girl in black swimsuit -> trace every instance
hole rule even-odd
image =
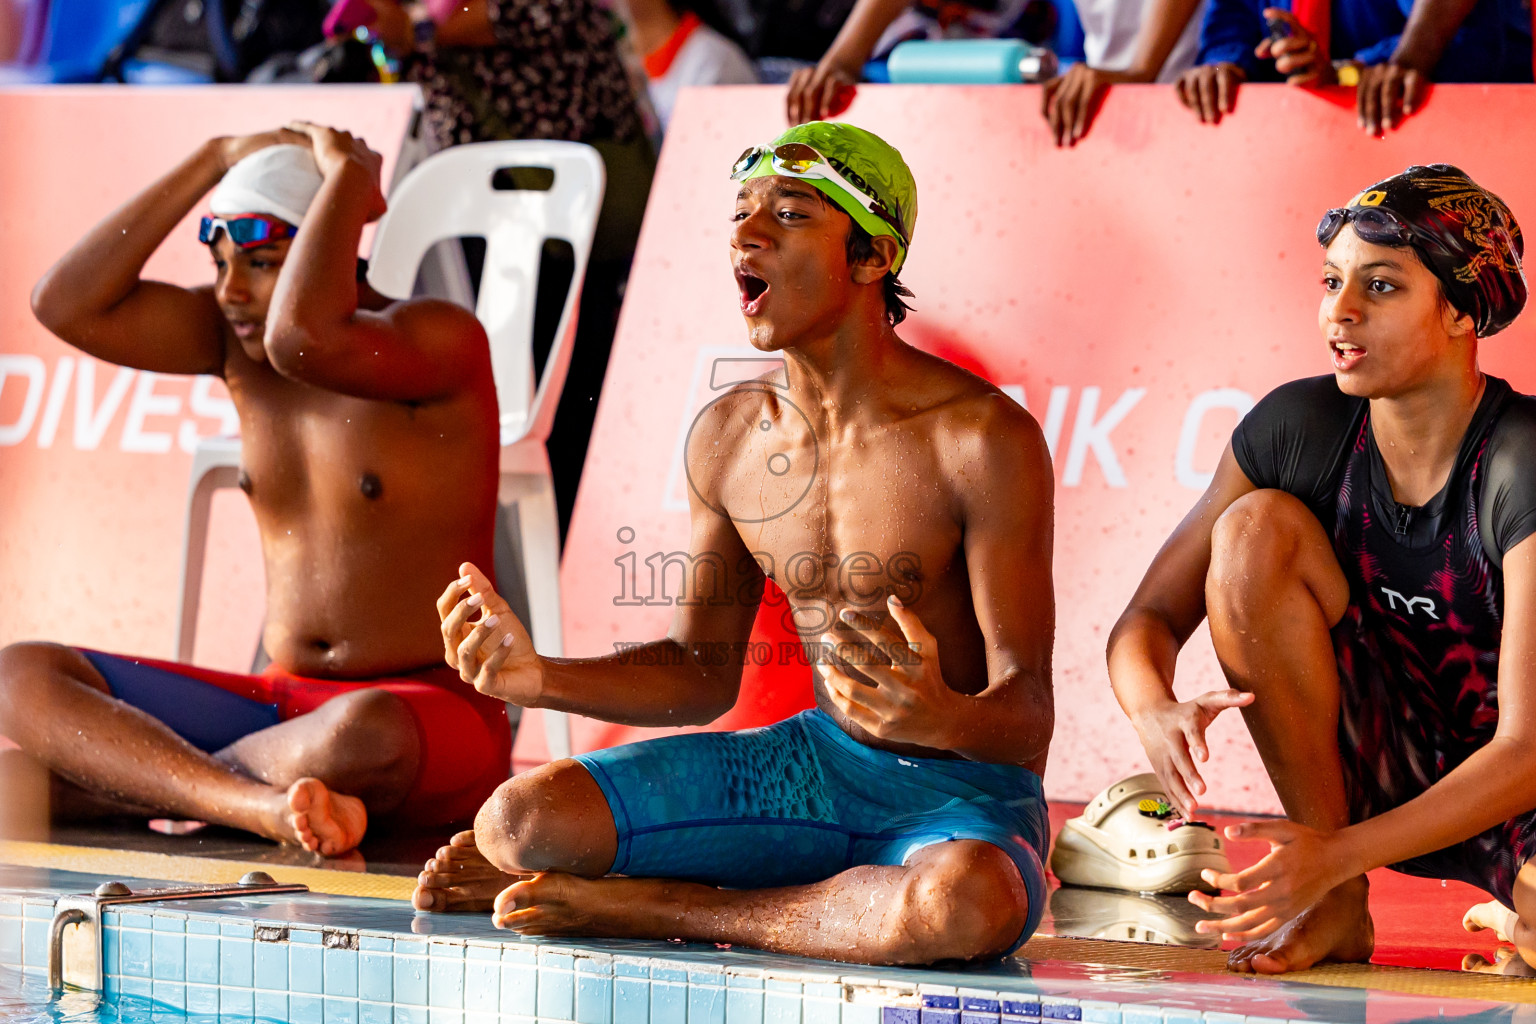
[[[1373,945],[1363,872],[1384,865],[1417,875],[1464,880],[1487,890],[1514,913],[1508,931],[1524,955],[1535,961],[1536,869],[1522,870],[1536,848],[1536,545],[1524,543],[1536,530],[1536,401],[1477,369],[1478,343],[1512,323],[1526,300],[1520,231],[1506,205],[1454,167],[1433,164],[1382,181],[1322,218],[1317,239],[1326,248],[1320,321],[1335,373],[1284,385],[1262,400],[1236,430],[1209,490],[1165,544],[1110,638],[1111,681],[1171,797],[1190,813],[1203,793],[1204,729],[1222,709],[1240,706],[1290,820],[1234,826],[1229,835],[1270,841],[1271,853],[1248,871],[1206,879],[1232,895],[1190,897],[1222,918],[1204,927],[1245,941],[1229,959],[1235,969],[1274,972],[1301,969],[1324,959],[1368,959]],[[1230,688],[1182,702],[1173,696],[1173,663],[1178,649],[1205,615]]]

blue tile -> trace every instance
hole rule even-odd
[[[354,999],[332,998],[327,996],[324,1000],[324,1024],[360,1024],[360,1012],[359,1003]]]
[[[690,970],[688,991],[688,1024],[725,1024],[725,993],[723,973],[695,971]]]
[[[1000,1024],[1000,1015],[995,1013],[961,1011],[960,1024]],[[1117,1023],[1119,1019],[1117,1015],[1115,1019]]]
[[[259,989],[254,992],[254,1014],[259,1017],[267,1017],[281,1021],[287,1020],[289,1011],[288,1002],[288,995],[286,991],[267,991]]]
[[[153,913],[136,910],[126,910],[120,911],[120,922],[123,927],[139,929],[148,931],[153,929]]]
[[[0,965],[13,966],[20,966],[22,962],[22,920],[17,916],[0,916]]]
[[[961,1024],[960,1017],[960,1011],[956,1009],[923,1007],[920,1012],[920,1018],[921,1024]]]
[[[429,1024],[429,1011],[424,1007],[405,1007],[397,1005],[394,1008],[394,1024]]]
[[[1200,1011],[1177,1008],[1172,1008],[1163,1010],[1163,1024],[1202,1024]]]
[[[880,1024],[920,1024],[920,1012],[918,1008],[912,1007],[903,1007],[885,1006],[881,1008]]]
[[[1042,1021],[1076,1021],[1081,1020],[1081,1009],[1075,1000],[1069,1000],[1050,997],[1042,997],[1040,1014]]]
[[[394,1008],[385,1002],[379,1002],[361,1001],[359,1005],[359,1024],[394,1024]]]
[[[581,1024],[613,1024],[613,980],[612,976],[583,971],[576,973],[575,1018]]]
[[[182,982],[159,980],[154,980],[152,988],[152,997],[157,1001],[177,1009],[186,1009],[186,986]]]
[[[327,948],[323,952],[324,994],[329,997],[356,998],[359,994],[359,954],[354,950],[342,948]]]
[[[1121,1016],[1122,1024],[1163,1024],[1163,1015],[1161,1009],[1154,1006],[1124,1005],[1121,1008]]]
[[[224,986],[254,987],[254,942],[248,939],[232,936],[221,931],[221,937],[219,941],[219,983]]]
[[[499,950],[472,946],[467,949],[468,956],[464,964],[463,1006],[468,1011],[495,1013],[499,1010],[502,973]],[[487,953],[495,959],[484,959]]]
[[[573,970],[561,970],[551,965],[573,960],[568,956],[547,957],[541,954],[539,968],[536,1006],[538,1017],[554,1021],[574,1021],[575,976]]]
[[[725,1018],[726,1024],[764,1024],[765,1016],[764,993],[760,987],[754,988],[736,983],[735,977],[729,977],[726,992],[726,1007]],[[761,978],[755,980],[761,985]]]
[[[186,988],[186,1008],[189,1013],[208,1014],[219,1014],[219,990],[216,985],[188,984]]]
[[[185,918],[186,932],[190,935],[216,936],[220,934],[220,923],[218,918],[205,916],[189,916]]]
[[[616,976],[614,980],[614,1024],[650,1024],[650,982],[648,978],[636,977],[620,973],[622,967],[616,963]]]
[[[359,933],[359,950],[363,952],[382,952],[386,953],[393,952],[395,947],[395,941],[393,936],[364,933]]]
[[[294,992],[318,996],[324,992],[324,950],[318,945],[314,944],[290,942],[287,947],[289,955],[289,989]]]
[[[538,974],[536,965],[513,959],[514,950],[508,949],[504,953],[501,981],[500,1012],[506,1015],[515,1015],[531,1018],[537,1013],[537,988]]]
[[[48,935],[51,920],[37,920],[28,918],[22,921],[23,949],[23,963],[29,967],[34,966],[45,967],[47,962]]]
[[[103,924],[100,930],[103,962],[102,969],[104,977],[121,974],[120,946],[120,930],[116,927],[107,927]],[[5,963],[4,955],[0,952],[0,964]]]
[[[50,898],[28,898],[23,900],[23,911],[22,916],[26,919],[38,920],[50,923],[54,916],[54,900]]]
[[[430,946],[428,1004],[435,1009],[463,1010],[464,1006],[464,946],[455,944],[433,943]]]
[[[358,953],[358,995],[365,1000],[387,1003],[393,1001],[393,958],[386,954],[370,952]]]
[[[220,979],[220,939],[206,934],[189,934],[185,940],[185,978],[190,983],[217,985]]]
[[[148,979],[151,975],[151,966],[153,955],[153,937],[150,931],[124,928],[119,931],[120,942],[119,949],[121,972],[125,977]]]
[[[184,933],[171,933],[166,931],[152,932],[152,976],[159,981],[184,982],[186,978],[185,964],[186,954]]]
[[[321,997],[313,995],[303,995],[290,993],[288,1000],[289,1004],[287,1024],[325,1024],[324,1002]]]
[[[224,1015],[248,1017],[255,1015],[254,991],[247,989],[220,988],[219,993],[219,1001],[220,1013]]]
[[[668,969],[658,969],[653,966],[650,988],[650,1020],[659,1024],[667,1024],[687,1020],[688,992],[685,973]],[[684,981],[669,980],[663,976],[672,974],[681,975]]]
[[[764,1024],[802,1024],[803,997],[799,994],[794,994],[784,991],[766,991],[764,997],[763,1016]]]
[[[930,993],[921,995],[920,1000],[921,1006],[925,1009],[952,1010],[958,1011],[960,1007],[960,996],[951,994],[935,994]]]
[[[1024,998],[1003,996],[1002,1001],[1002,1013],[1027,1018],[1039,1018],[1041,1014],[1041,1004],[1038,998]]]
[[[234,920],[222,919],[220,923],[220,934],[225,937],[251,939],[254,935],[254,924],[247,920]]]
[[[1121,1024],[1122,1020],[1120,1006],[1116,1003],[1101,1001],[1090,1001],[1086,1000],[1080,1003],[1082,1014],[1081,1019],[1088,1024]],[[1237,1016],[1232,1024],[1241,1024],[1242,1018]]]
[[[310,928],[290,927],[288,942],[303,945],[323,945],[323,934],[319,929]]]
[[[289,951],[287,943],[254,942],[254,987],[259,989],[284,992],[288,990]]]
[[[148,977],[126,977],[122,979],[120,991],[124,996],[135,996],[148,999],[152,998],[153,984]]]
[[[429,1011],[429,1024],[465,1024],[463,1009],[457,1009],[445,1007],[431,1007]]]
[[[856,1004],[852,1003],[842,1003],[841,1008],[840,1024],[880,1024],[881,1008],[875,1004],[867,1003]]]
[[[170,913],[153,913],[151,927],[154,931],[174,932],[184,934],[187,929],[185,915]]]
[[[398,951],[394,959],[394,975],[393,979],[394,999],[397,1004],[425,1006],[428,999],[428,962],[425,956],[417,957],[400,955]]]

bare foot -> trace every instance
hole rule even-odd
[[[287,791],[288,822],[298,842],[306,849],[328,857],[335,857],[353,850],[361,841],[366,830],[367,816],[363,802],[358,798],[334,792],[316,778],[303,778],[293,783]]]
[[[1471,906],[1465,914],[1462,921],[1463,928],[1469,932],[1492,930],[1500,942],[1513,942],[1513,929],[1517,919],[1516,913],[1495,900]]]
[[[495,927],[508,928],[528,935],[607,937],[634,937],[640,934],[629,919],[631,912],[644,908],[647,896],[654,896],[655,880],[611,878],[591,879],[559,872],[542,872],[505,888],[495,899],[492,917]]]
[[[1374,930],[1368,907],[1368,884],[1362,876],[1339,885],[1317,903],[1266,937],[1239,947],[1229,954],[1228,967],[1232,970],[1247,973],[1275,974],[1304,970],[1322,961],[1363,962],[1369,960],[1374,948]]]
[[[1482,954],[1474,953],[1464,956],[1462,963],[1462,971],[1528,978],[1536,977],[1536,968],[1532,968],[1513,948],[1501,948],[1496,951],[1494,962],[1489,962]]]
[[[520,879],[529,877],[504,873],[491,864],[477,848],[473,831],[463,831],[452,836],[447,846],[441,847],[433,858],[428,860],[418,878],[418,884],[412,895],[412,904],[417,910],[444,912],[482,912],[491,910],[498,893]]]

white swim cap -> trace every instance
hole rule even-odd
[[[244,158],[228,171],[209,199],[213,215],[224,217],[246,214],[268,214],[297,227],[323,182],[310,147],[297,145],[276,145],[261,149]]]

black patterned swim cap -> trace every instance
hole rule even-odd
[[[1368,242],[1410,246],[1441,283],[1447,299],[1458,312],[1472,316],[1479,339],[1495,334],[1511,324],[1526,304],[1528,291],[1522,267],[1523,241],[1518,224],[1503,201],[1471,180],[1462,170],[1448,164],[1414,165],[1404,172],[1374,184],[1354,198],[1346,208],[1328,211],[1318,229],[1318,241],[1326,247],[1346,223],[1355,222],[1357,232]]]

